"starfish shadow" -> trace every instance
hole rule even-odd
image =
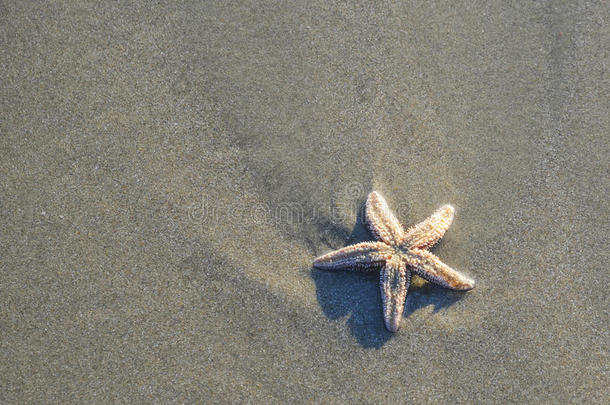
[[[362,347],[378,349],[396,335],[385,328],[382,312],[382,306],[378,271],[367,272],[353,271],[333,271],[321,270],[311,267],[311,276],[316,285],[317,299],[324,313],[329,319],[336,320],[350,315],[347,323],[352,334]],[[435,313],[454,304],[462,298],[464,294],[426,283],[421,286],[411,286],[406,299],[404,316],[408,317],[419,309],[432,305]],[[363,216],[361,211],[346,245],[373,239],[363,222]],[[404,319],[399,335],[408,328],[408,322]],[[345,235],[335,235],[340,237]]]

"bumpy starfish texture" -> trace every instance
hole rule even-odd
[[[366,204],[366,223],[377,241],[354,244],[326,254],[315,259],[314,266],[321,269],[331,270],[356,269],[368,271],[380,269],[380,284],[385,327],[392,332],[396,332],[399,328],[403,313],[408,288],[413,273],[428,281],[453,290],[468,290],[474,288],[474,281],[449,267],[427,250],[439,241],[452,223],[454,211],[452,205],[445,205],[424,221],[404,231],[401,225],[389,208],[384,198],[378,192],[370,192]]]

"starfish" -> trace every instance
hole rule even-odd
[[[390,210],[384,198],[374,190],[368,196],[365,209],[365,221],[377,241],[363,242],[347,246],[314,259],[314,267],[327,270],[356,269],[368,271],[380,269],[380,285],[385,327],[392,332],[396,332],[400,325],[404,309],[405,301],[412,274],[415,274],[428,281],[446,288],[464,291],[474,288],[474,281],[449,267],[427,250],[439,241],[453,222],[454,208],[450,205],[445,205],[424,221],[404,231],[398,220]]]

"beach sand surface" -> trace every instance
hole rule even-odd
[[[2,2],[0,8],[0,403],[608,403],[609,325],[608,285],[610,81],[608,72],[609,8],[600,2],[368,2],[182,1],[169,3],[138,1],[120,5],[112,1]],[[394,335],[384,329],[377,273],[327,272],[311,268],[315,256],[371,237],[362,224],[361,206],[372,189],[384,195],[405,227],[421,221],[447,202],[457,208],[454,223],[433,252],[447,264],[477,280],[476,288],[464,294],[420,283],[410,288],[401,329]]]

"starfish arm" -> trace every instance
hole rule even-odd
[[[473,288],[476,283],[471,279],[454,270],[442,262],[434,255],[428,251],[417,249],[412,249],[406,257],[405,262],[408,266],[412,268],[415,273],[426,280],[444,287],[456,290],[469,290]]]
[[[399,222],[389,208],[385,199],[378,193],[374,191],[369,194],[366,203],[366,221],[370,230],[377,239],[392,245],[397,245],[403,239],[403,230]]]
[[[411,272],[407,270],[406,266],[401,260],[389,260],[382,268],[380,272],[380,283],[384,320],[385,325],[388,330],[395,333],[398,329],[403,316],[405,302],[411,276]]]
[[[411,248],[426,249],[436,244],[445,233],[452,223],[454,214],[454,208],[450,205],[444,205],[431,216],[422,222],[410,228],[406,231],[402,240],[402,245]]]
[[[388,256],[388,246],[382,242],[364,242],[348,246],[328,253],[314,259],[313,265],[317,268],[329,270],[354,268],[366,270],[376,268],[382,265]]]

